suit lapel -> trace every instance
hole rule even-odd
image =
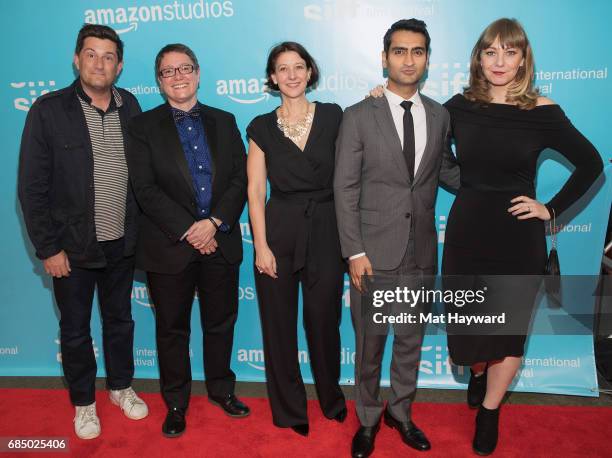
[[[186,185],[190,196],[194,196],[193,181],[187,163],[174,120],[169,105],[167,111],[163,116],[160,122],[160,133],[165,143],[166,149],[176,164],[183,179],[182,181],[184,185]]]
[[[402,149],[401,143],[395,126],[387,98],[384,96],[373,99],[374,111],[374,116],[386,142],[390,149],[401,174],[409,181],[408,176],[408,170]]]
[[[436,143],[434,133],[438,129],[434,129],[434,126],[437,121],[437,117],[433,112],[430,102],[421,94],[420,96],[425,110],[426,120],[426,144],[420,164],[415,176],[414,183],[416,183],[423,174],[429,162],[434,155],[433,149]]]

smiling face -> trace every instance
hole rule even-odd
[[[92,37],[87,37],[83,42],[83,46],[79,54],[74,55],[74,64],[79,72],[81,83],[85,92],[101,92],[108,91],[121,71],[123,63],[119,62],[116,44],[111,40]]]
[[[493,86],[502,87],[507,87],[514,81],[521,66],[524,66],[524,58],[522,50],[516,47],[507,45],[503,46],[500,41],[498,36],[491,45],[481,51],[480,58],[480,63],[483,74],[488,82]]]
[[[274,67],[274,71],[271,75],[272,80],[279,88],[280,93],[286,97],[295,98],[303,96],[306,91],[311,75],[311,69],[308,68],[305,60],[295,51],[285,51],[278,55]]]
[[[393,31],[388,53],[383,51],[382,56],[382,62],[383,68],[387,69],[388,77],[388,86],[391,91],[397,92],[416,91],[418,85],[426,70],[428,62],[428,56],[425,36],[420,33],[404,30]]]
[[[178,52],[169,52],[164,54],[160,62],[158,70],[158,82],[162,91],[166,96],[168,102],[172,107],[187,111],[193,107],[197,100],[197,91],[200,79],[200,73],[199,68],[190,73],[180,72],[179,69],[184,69],[188,65],[195,66],[194,62],[191,60],[187,54]],[[166,78],[162,77],[159,73],[166,69],[175,69],[175,75]]]

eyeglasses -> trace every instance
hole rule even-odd
[[[190,64],[183,64],[178,67],[172,68],[165,68],[159,71],[159,75],[163,78],[169,78],[175,76],[177,70],[181,74],[185,75],[186,74],[191,74],[194,70],[194,65]]]

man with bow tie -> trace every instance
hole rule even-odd
[[[155,308],[157,345],[161,391],[168,410],[161,432],[167,437],[177,437],[184,433],[191,388],[191,376],[189,343],[191,310],[194,294],[197,289],[204,339],[205,377],[209,400],[223,409],[231,417],[246,417],[250,409],[234,396],[235,375],[230,368],[234,328],[238,310],[238,282],[239,266],[242,260],[242,242],[239,221],[245,203],[247,182],[245,149],[233,115],[200,103],[197,99],[200,71],[197,59],[192,50],[183,44],[169,44],[159,51],[155,64],[159,86],[168,102],[135,118],[130,122],[127,161],[134,192],[142,211],[136,251],[136,266],[147,272],[147,282]]]

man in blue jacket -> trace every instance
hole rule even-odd
[[[60,333],[63,370],[75,410],[75,432],[80,439],[96,438],[101,431],[95,403],[95,381],[97,369],[90,330],[90,323],[94,290],[97,286],[102,320],[104,359],[111,402],[121,408],[126,416],[134,420],[148,416],[148,408],[131,387],[134,372],[133,353],[134,324],[131,314],[131,291],[133,279],[136,224],[138,209],[129,185],[124,149],[128,120],[141,112],[138,102],[132,94],[113,85],[123,66],[123,44],[114,30],[106,26],[87,24],[79,30],[73,64],[80,75],[69,87],[41,96],[30,109],[23,132],[20,154],[18,190],[28,234],[47,273],[53,277],[54,294],[60,313]]]

